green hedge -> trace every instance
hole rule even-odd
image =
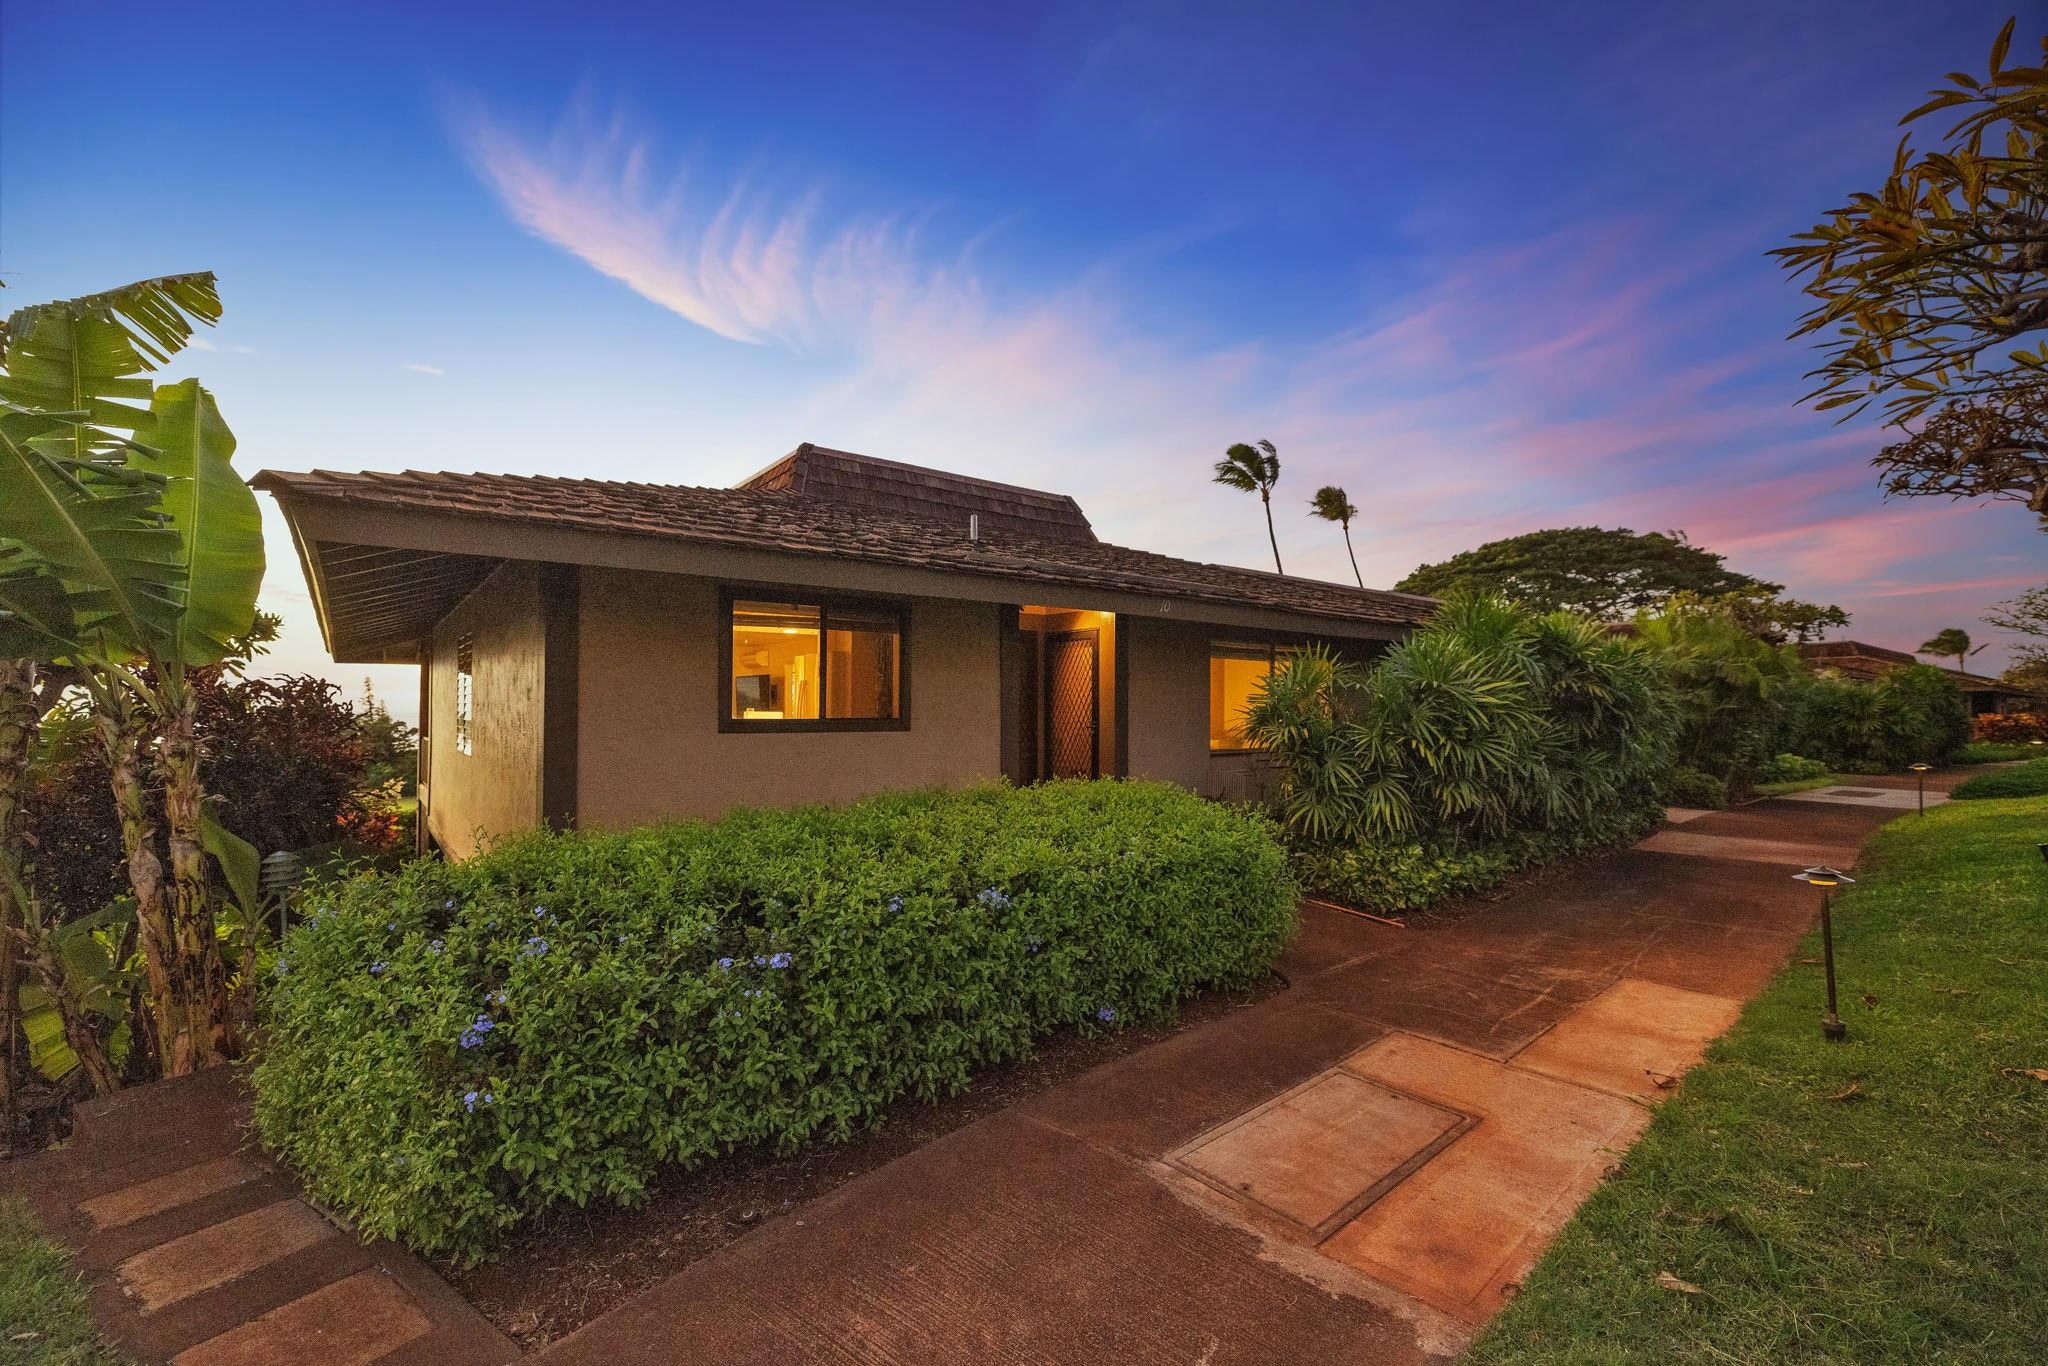
[[[1951,791],[1951,797],[1957,799],[2015,798],[2048,795],[2048,759],[2035,759],[2013,767],[1996,769],[1975,775]]]
[[[267,1038],[254,1076],[262,1139],[297,1169],[313,1193],[370,1232],[469,1263],[488,1253],[507,1228],[551,1204],[636,1201],[659,1163],[697,1163],[737,1147],[849,1138],[905,1093],[934,1099],[965,1087],[979,1067],[1027,1054],[1034,1040],[1062,1026],[1093,1030],[1166,1017],[1192,992],[1258,979],[1293,930],[1293,886],[1272,827],[1263,818],[1161,785],[1110,781],[888,796],[841,807],[761,812],[613,835],[525,835],[460,864],[426,861],[317,890],[280,954],[266,1005]]]

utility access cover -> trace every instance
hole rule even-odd
[[[1211,1187],[1272,1214],[1320,1242],[1469,1127],[1469,1117],[1340,1071],[1332,1070],[1212,1130],[1170,1155],[1169,1160]]]

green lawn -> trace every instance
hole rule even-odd
[[[62,1249],[45,1237],[18,1202],[0,1201],[0,1362],[10,1366],[121,1366],[121,1359],[99,1341],[87,1309],[85,1289],[71,1269]]]
[[[2027,797],[2048,795],[2048,757],[2011,766],[1992,769],[1972,777],[1954,789],[1950,796],[1962,800]]]
[[[1471,1355],[1474,1362],[2041,1362],[2048,1345],[2048,1084],[2029,1071],[2048,1068],[2048,875],[2035,844],[2048,839],[2048,798],[1958,803],[1895,821],[1874,838],[1862,863],[1864,881],[1841,898],[1835,922],[1847,1043],[1821,1041],[1819,968],[1796,962],[1769,986],[1658,1115],[1620,1173],[1589,1201]],[[1660,1272],[1697,1289],[1660,1286]]]

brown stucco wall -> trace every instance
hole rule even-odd
[[[538,823],[544,666],[538,566],[513,561],[502,566],[436,627],[432,637],[427,686],[428,732],[432,738],[427,814],[429,832],[450,857],[461,858],[475,851],[480,838],[528,828]],[[472,635],[473,747],[467,756],[456,751],[454,709],[457,642],[464,633]]]
[[[841,802],[884,790],[965,784],[999,775],[998,617],[986,604],[920,598],[910,600],[907,657],[911,723],[908,730],[777,734],[719,732],[716,725],[726,682],[720,677],[718,583],[707,578],[591,568],[583,573],[579,638],[578,823],[584,828],[619,828],[670,817],[710,817],[737,805],[779,806],[814,801]]]

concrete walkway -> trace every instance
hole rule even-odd
[[[1762,803],[1672,824],[1636,849],[1572,868],[1463,915],[1399,929],[1312,907],[1282,967],[1293,987],[1262,1003],[1107,1065],[929,1145],[748,1236],[539,1353],[550,1366],[633,1366],[637,1363],[1123,1363],[1420,1362],[1457,1353],[1497,1307],[1647,1121],[1650,1107],[1789,957],[1816,915],[1815,894],[1789,874],[1816,861],[1850,867],[1866,834],[1900,810],[1854,798]],[[1911,791],[1910,782],[1874,778],[1858,787]]]
[[[1498,901],[1401,929],[1314,907],[1281,965],[1292,989],[1055,1087],[873,1171],[708,1257],[538,1354],[551,1366],[634,1366],[638,1363],[1118,1363],[1420,1362],[1455,1353],[1496,1309],[1647,1121],[1650,1108],[1787,959],[1814,916],[1814,894],[1788,875],[1810,862],[1850,866],[1864,837],[1900,809],[1863,791],[1912,792],[1910,780],[1858,779],[1856,790],[1717,813],[1683,813],[1636,849],[1564,870]],[[23,1195],[47,1228],[77,1251],[102,1326],[135,1359],[205,1366],[247,1363],[501,1363],[519,1351],[411,1255],[386,1243],[365,1247],[302,1201],[296,1184],[252,1149],[236,1077],[224,1070],[83,1105],[66,1147],[0,1166],[0,1192]]]

